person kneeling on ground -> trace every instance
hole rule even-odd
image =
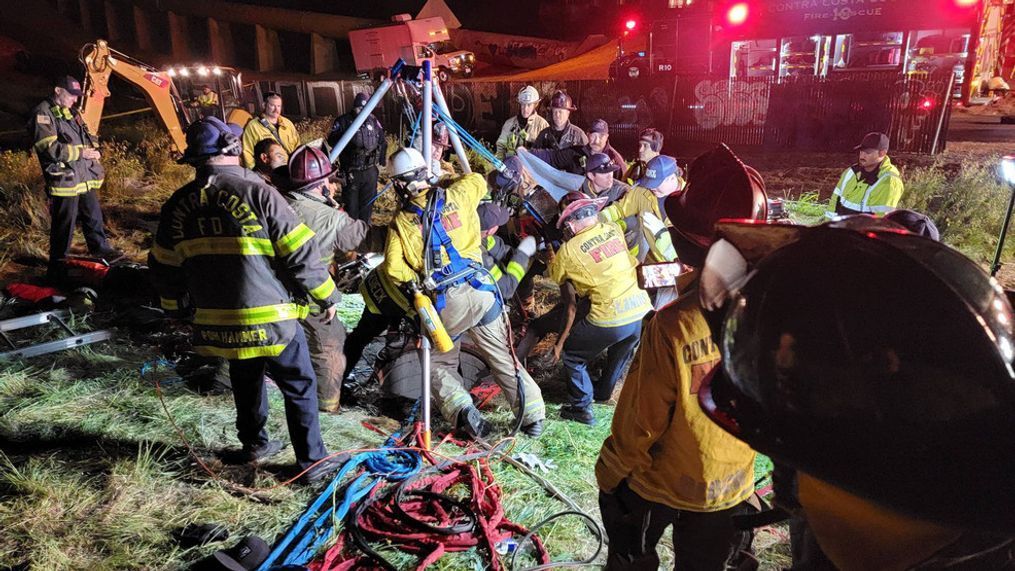
[[[565,240],[549,265],[549,277],[558,284],[570,283],[577,295],[591,299],[589,313],[569,332],[566,326],[554,349],[555,357],[561,355],[569,376],[568,403],[561,410],[561,417],[590,425],[596,421],[590,409],[593,398],[599,403],[608,401],[640,338],[643,317],[652,309],[648,294],[638,287],[636,272],[637,261],[629,254],[622,231],[614,224],[599,221],[599,211],[606,199],[591,199],[578,192],[571,192],[560,201],[561,212],[557,225],[563,232]],[[593,384],[588,371],[590,362],[606,351],[606,362],[600,379]],[[569,312],[569,322],[574,318],[574,310]]]
[[[455,342],[455,348],[447,353],[433,352],[432,397],[446,419],[454,424],[456,429],[472,437],[483,437],[491,430],[462,384],[457,372],[461,336],[467,334],[488,365],[508,401],[522,420],[522,432],[534,437],[542,433],[545,410],[540,390],[524,368],[512,355],[504,311],[495,285],[481,268],[482,254],[478,206],[489,190],[483,176],[475,173],[463,176],[445,189],[435,186],[435,181],[427,176],[427,162],[416,149],[402,148],[391,157],[393,184],[400,198],[400,210],[393,219],[387,238],[384,261],[377,272],[387,291],[394,292],[429,282],[436,309],[448,333]],[[520,410],[519,385],[524,391],[524,409]],[[405,294],[400,294],[404,308],[409,309]],[[457,276],[450,282],[444,276]]]
[[[303,145],[293,153],[288,163],[289,185],[285,197],[302,222],[313,231],[321,262],[326,267],[330,267],[336,255],[354,251],[364,239],[369,228],[367,222],[353,219],[337,206],[333,198],[338,186],[333,179],[335,175],[327,156],[319,149]],[[346,364],[343,348],[346,336],[345,327],[339,319],[326,320],[325,315],[312,309],[309,316],[301,322],[308,341],[310,355],[318,380],[318,405],[322,412],[338,412],[340,407],[341,386]]]

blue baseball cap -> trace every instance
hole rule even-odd
[[[621,169],[622,167],[613,162],[610,156],[603,153],[593,153],[588,159],[585,170],[586,173],[608,173],[615,172]]]
[[[676,159],[670,156],[662,155],[658,155],[650,160],[647,164],[644,176],[637,181],[638,185],[651,190],[658,188],[665,179],[671,175],[675,174],[679,177],[683,175],[683,172],[677,164]]]

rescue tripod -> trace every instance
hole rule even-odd
[[[432,178],[432,144],[434,104],[438,105],[437,112],[444,120],[450,119],[450,111],[437,79],[431,72],[431,62],[426,59],[421,67],[408,66],[400,58],[391,69],[389,76],[383,80],[347,130],[330,150],[329,161],[333,164],[356,133],[385,95],[396,82],[419,81],[422,85],[422,112],[421,119],[422,153],[426,166],[426,178]],[[420,298],[425,296],[418,292],[415,297],[420,335],[420,360],[422,376],[421,393],[422,433],[422,447],[429,451],[431,443],[431,356],[433,342],[427,332],[435,332],[435,322],[443,333],[436,311],[428,311],[420,306]],[[463,143],[456,129],[449,125],[448,134],[465,175],[471,171]],[[438,341],[438,350],[448,351],[447,343]],[[505,168],[502,162],[494,160],[494,166],[502,172]]]
[[[1015,155],[1007,155],[1001,159],[1001,173],[1004,180],[1009,186],[1009,201],[1001,230],[999,235],[998,242],[994,257],[991,266],[991,276],[995,277],[1001,267],[1000,261],[1010,224],[1012,215],[1015,210]]]

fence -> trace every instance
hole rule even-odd
[[[947,135],[952,75],[905,77],[895,72],[835,74],[827,78],[740,79],[680,76],[659,81],[633,82],[579,81],[545,81],[532,83],[547,100],[556,89],[567,89],[578,107],[571,121],[583,127],[600,117],[610,123],[611,133],[634,135],[644,128],[653,126],[678,141],[740,145],[763,145],[770,148],[818,151],[842,151],[853,147],[868,131],[888,132],[894,151],[934,154],[943,150]],[[451,83],[443,86],[454,118],[472,133],[493,142],[505,120],[516,112],[515,95],[526,83],[504,82]],[[293,115],[323,116],[343,113],[357,90],[373,91],[373,86],[366,82],[263,82],[257,88],[278,90],[286,99],[287,112]],[[400,100],[391,97],[375,112],[390,132],[407,128]]]

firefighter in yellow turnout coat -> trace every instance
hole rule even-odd
[[[466,333],[485,358],[508,401],[518,414],[520,382],[524,391],[524,410],[520,411],[523,432],[536,437],[541,433],[545,412],[540,390],[524,368],[511,356],[509,336],[493,281],[482,270],[481,232],[477,206],[488,191],[485,179],[479,174],[466,175],[443,190],[433,186],[426,176],[426,164],[420,152],[411,148],[403,148],[392,156],[391,163],[394,186],[402,198],[402,209],[392,221],[385,249],[385,259],[379,270],[380,280],[389,296],[408,310],[404,289],[411,284],[426,283],[430,277],[437,283],[433,293],[439,314],[449,335],[456,340],[455,349],[447,353],[434,353],[432,395],[445,418],[470,436],[484,436],[490,429],[475,406],[457,375],[459,338]],[[458,278],[444,282],[434,277],[438,272]],[[425,238],[431,247],[428,251]]]

